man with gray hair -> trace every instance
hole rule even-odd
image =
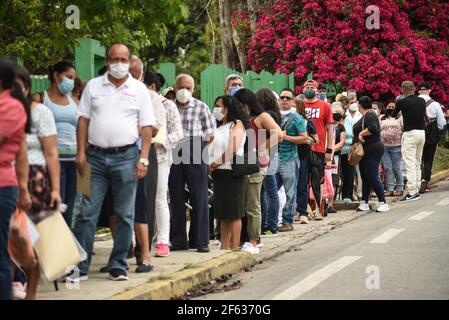
[[[142,61],[138,56],[134,55],[131,56],[129,71],[131,73],[132,77],[140,81],[144,80],[143,79],[144,71],[144,65]]]
[[[232,96],[239,90],[244,87],[243,80],[243,79],[240,75],[234,74],[230,74],[225,80],[225,91],[226,95],[230,95]]]
[[[415,95],[415,84],[411,81],[404,81],[401,86],[404,97],[396,102],[396,107],[391,117],[396,117],[401,112],[403,117],[404,131],[402,138],[401,148],[402,156],[404,160],[406,171],[408,193],[400,200],[402,202],[420,200],[419,190],[421,181],[421,162],[425,139],[425,126],[426,104],[424,99]]]

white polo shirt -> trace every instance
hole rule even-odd
[[[119,147],[135,143],[139,137],[138,130],[138,126],[156,126],[156,122],[154,114],[152,100],[149,92],[143,83],[135,79],[129,74],[125,83],[118,88],[108,80],[108,72],[103,76],[98,77],[89,81],[84,89],[78,110],[78,117],[82,117],[90,120],[88,132],[88,142],[93,145],[104,148]]]

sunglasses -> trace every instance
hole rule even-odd
[[[286,96],[281,96],[279,99],[281,100],[288,101],[292,100],[294,98]]]

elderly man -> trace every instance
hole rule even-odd
[[[401,86],[404,97],[396,102],[396,107],[391,116],[396,117],[401,111],[403,119],[404,129],[402,139],[401,150],[405,165],[407,181],[408,192],[400,201],[402,202],[420,200],[419,190],[421,179],[421,162],[425,139],[425,126],[426,104],[424,99],[415,95],[415,84],[411,81],[404,81]]]
[[[137,186],[137,180],[147,175],[148,159],[153,128],[156,124],[149,92],[143,83],[133,78],[129,73],[129,64],[131,57],[128,47],[122,44],[115,44],[107,50],[106,64],[109,70],[105,75],[90,80],[85,88],[78,111],[79,118],[77,132],[78,151],[76,161],[77,167],[81,176],[86,175],[86,162],[91,165],[91,186],[92,194],[90,198],[84,197],[82,201],[80,212],[76,219],[76,223],[74,233],[81,245],[87,251],[88,259],[79,264],[79,275],[68,276],[68,280],[76,281],[87,280],[87,274],[90,266],[96,223],[105,194],[110,185],[112,189],[114,209],[118,217],[114,239],[114,243],[108,264],[110,280],[127,280],[127,263],[126,258],[131,241],[135,207],[135,198]],[[138,126],[141,126],[142,147],[140,153],[136,143],[139,137]]]
[[[240,76],[236,74],[230,74],[225,80],[225,91],[226,95],[232,95],[232,96],[240,89],[244,87],[243,78]]]
[[[431,88],[429,83],[422,83],[419,88],[418,92],[420,97],[426,101],[426,114],[429,121],[426,130],[426,139],[423,151],[421,178],[422,179],[419,193],[425,193],[428,188],[428,184],[431,178],[432,168],[437,146],[440,139],[440,133],[444,128],[446,124],[446,120],[441,105],[430,97]]]
[[[202,154],[205,146],[212,141],[216,123],[207,105],[191,96],[194,90],[194,79],[188,74],[179,74],[175,81],[175,87],[177,99],[176,103],[180,114],[183,128],[184,138],[174,153],[174,162],[171,168],[169,180],[171,213],[170,232],[171,250],[182,250],[195,249],[199,252],[209,252],[209,223],[208,200],[208,174],[207,159],[203,159]],[[186,182],[189,189],[190,205],[191,203],[189,241],[187,241],[186,228],[186,208],[185,204],[186,198],[185,186]]]

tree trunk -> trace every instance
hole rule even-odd
[[[249,12],[250,20],[250,25],[252,36],[253,37],[255,33],[256,29],[257,11],[257,0],[247,0],[248,14]]]
[[[229,0],[219,0],[219,11],[221,31],[222,56],[222,64],[226,67],[234,68],[235,67],[233,59],[233,44],[231,36],[230,17],[230,4]]]
[[[241,67],[241,71],[242,73],[246,73],[247,69],[246,56],[246,52],[245,48],[244,43],[242,43],[240,39],[237,31],[235,27],[232,27],[232,36],[237,52]]]

